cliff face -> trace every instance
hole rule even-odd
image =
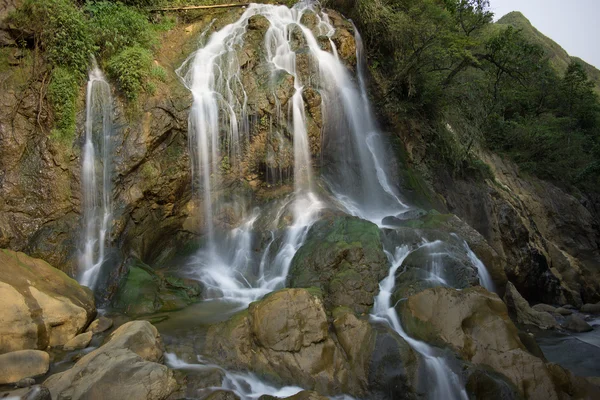
[[[131,254],[150,264],[168,257],[174,248],[202,235],[203,206],[194,191],[188,142],[188,116],[193,97],[175,71],[197,48],[199,39],[238,19],[245,9],[240,7],[199,12],[163,35],[160,48],[154,61],[168,72],[165,81],[158,84],[154,94],[143,94],[136,104],[126,104],[115,91],[113,149],[113,210],[110,242],[113,271],[110,281],[120,275],[122,261]],[[6,45],[2,50],[6,53],[8,62],[0,72],[0,169],[0,247],[21,251],[46,260],[74,277],[82,244],[81,151],[85,134],[85,88],[81,88],[78,105],[77,130],[72,141],[59,140],[52,135],[52,115],[45,98],[49,70],[31,50]],[[224,201],[216,217],[218,227],[231,229],[239,223],[240,213],[230,200],[242,191],[258,203],[288,194],[292,187],[286,183],[286,171],[293,170],[293,150],[290,133],[276,138],[269,137],[269,121],[274,121],[278,106],[283,108],[294,93],[291,76],[279,78],[274,89],[263,83],[269,81],[262,43],[269,21],[253,18],[238,56],[241,66],[241,78],[247,91],[250,126],[250,142],[244,153],[241,168],[234,170],[223,164],[224,184],[218,190]],[[319,93],[307,87],[305,91],[312,154],[318,155],[320,151],[322,119]],[[352,25],[332,10],[331,19],[339,31],[332,39],[340,50],[340,55],[351,68],[356,61]],[[295,44],[300,58],[304,57],[299,72],[310,82],[315,67],[304,49],[306,44],[299,39]],[[278,171],[283,180],[279,181],[266,171]],[[316,29],[308,14],[303,23]],[[284,133],[288,128],[279,126]]]

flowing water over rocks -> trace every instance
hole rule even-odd
[[[106,248],[111,222],[111,204],[112,194],[111,190],[112,152],[111,144],[113,129],[113,105],[110,86],[99,68],[95,66],[90,72],[87,88],[86,107],[85,140],[83,151],[82,179],[83,195],[84,230],[83,245],[80,258],[80,284],[95,289],[107,252]]]
[[[46,291],[44,317],[49,323],[22,327],[46,330],[34,347],[48,343],[58,345],[46,384],[52,393],[73,399],[107,393],[153,398],[246,399],[288,398],[293,399],[414,399],[521,398],[548,399],[589,397],[588,385],[556,365],[547,363],[533,339],[515,327],[501,298],[507,289],[516,299],[519,291],[506,280],[507,260],[483,236],[455,216],[413,208],[398,185],[396,160],[385,132],[379,128],[368,98],[364,43],[355,25],[334,11],[321,9],[317,2],[303,1],[292,7],[256,4],[207,17],[190,27],[202,40],[172,77],[189,91],[190,108],[181,92],[164,102],[154,98],[133,141],[123,136],[123,148],[113,152],[113,101],[108,83],[96,67],[89,73],[82,166],[84,241],[81,247],[80,283],[102,291],[109,243],[119,244],[122,258],[114,269],[115,295],[108,311],[116,320],[111,334],[112,319],[88,326],[96,312],[88,290],[59,301],[74,309],[60,324],[70,329],[64,335],[51,314],[59,296],[40,282],[33,283]],[[17,321],[33,303],[23,282],[0,284],[15,305],[11,319]],[[112,169],[112,155],[118,160],[131,156],[130,164]],[[25,331],[18,342],[34,341]],[[127,384],[116,378],[134,376]],[[83,296],[83,305],[69,306]],[[148,148],[136,153],[139,142]],[[181,167],[189,161],[191,173]]]

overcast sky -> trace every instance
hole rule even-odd
[[[521,11],[539,31],[551,38],[560,45],[572,56],[577,56],[600,69],[600,0],[490,0],[491,8],[495,15],[495,20],[512,11]]]

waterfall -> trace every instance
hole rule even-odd
[[[436,349],[426,343],[411,338],[403,329],[395,309],[391,302],[397,272],[410,253],[424,246],[431,246],[431,243],[425,243],[412,251],[408,246],[401,246],[397,247],[394,254],[387,253],[391,265],[388,275],[380,284],[380,292],[376,297],[371,318],[376,321],[380,321],[389,324],[414,350],[420,354],[425,364],[428,375],[428,393],[427,398],[433,400],[443,400],[454,399],[467,400],[468,397],[458,374],[452,370],[443,356],[437,353]]]
[[[84,233],[82,250],[80,254],[80,269],[79,280],[82,285],[95,288],[106,254],[106,241],[109,235],[111,214],[111,167],[112,101],[110,87],[99,68],[95,65],[90,72],[87,87],[86,106],[85,141],[83,149],[82,179],[83,195]]]
[[[201,280],[215,297],[248,303],[275,289],[283,287],[292,258],[303,242],[309,228],[325,205],[316,193],[303,96],[304,83],[297,72],[296,55],[292,48],[291,31],[299,26],[320,65],[324,56],[329,64],[335,64],[338,71],[345,68],[332,55],[321,50],[313,33],[299,22],[304,12],[313,6],[306,3],[291,9],[284,6],[251,4],[237,22],[226,26],[209,37],[206,43],[186,60],[177,72],[194,97],[189,119],[189,139],[194,183],[198,190],[198,198],[203,204],[207,246],[194,260]],[[215,214],[221,207],[219,189],[224,179],[220,166],[225,157],[230,162],[233,174],[241,175],[243,168],[243,152],[248,150],[251,121],[248,106],[248,95],[242,79],[239,52],[243,45],[250,18],[259,14],[269,21],[270,26],[265,35],[266,60],[273,80],[281,73],[289,74],[293,79],[293,94],[285,109],[277,104],[278,113],[271,119],[281,123],[293,135],[293,164],[294,192],[280,209],[279,214],[289,211],[294,218],[283,235],[282,243],[277,247],[268,246],[258,261],[249,247],[253,240],[253,225],[259,215],[246,216],[240,226],[227,234],[224,240],[216,241]],[[323,15],[320,22],[323,31],[333,35],[334,30]],[[260,264],[258,277],[251,274],[253,264]],[[282,135],[278,130],[274,135]]]
[[[364,48],[361,36],[355,26],[358,89],[350,75],[337,58],[331,67],[326,82],[328,81],[326,111],[328,129],[326,133],[333,144],[329,150],[334,161],[325,177],[337,199],[349,213],[382,226],[382,221],[384,217],[401,215],[410,207],[401,200],[399,195],[390,183],[387,170],[380,160],[394,159],[385,150],[381,134],[374,120],[365,84]],[[350,132],[348,136],[338,137],[346,131]]]

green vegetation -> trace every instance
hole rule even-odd
[[[111,77],[115,78],[121,90],[128,99],[132,101],[136,100],[138,95],[144,86],[144,83],[150,75],[152,67],[152,53],[148,50],[138,46],[126,48],[110,59],[108,63],[108,71]]]
[[[75,73],[65,67],[56,67],[52,72],[47,94],[49,100],[53,107],[56,120],[53,136],[63,142],[71,143],[75,135],[76,111],[79,84]]]
[[[17,41],[23,45],[34,49],[39,59],[33,64],[49,70],[51,77],[48,81],[47,99],[54,114],[54,127],[52,137],[65,141],[74,139],[75,130],[75,111],[80,87],[83,83],[92,58],[96,57],[99,64],[117,84],[124,97],[131,101],[136,100],[142,89],[152,93],[155,89],[151,79],[164,80],[166,76],[165,71],[152,65],[153,53],[158,43],[158,32],[172,26],[171,21],[165,20],[159,24],[151,23],[148,13],[142,7],[156,5],[156,1],[95,1],[79,2],[72,0],[25,0],[21,6],[9,16],[10,23],[21,35]]]
[[[514,12],[493,25],[488,0],[358,0],[354,2],[331,0],[325,3],[338,8],[354,20],[366,40],[372,75],[383,92],[380,108],[392,115],[424,121],[422,132],[428,147],[426,161],[435,168],[473,179],[490,177],[489,168],[477,158],[476,149],[486,148],[509,156],[526,172],[562,185],[575,185],[585,190],[600,191],[600,105],[594,84],[587,76],[600,73],[592,67],[568,56],[558,45],[535,30],[523,16]]]

